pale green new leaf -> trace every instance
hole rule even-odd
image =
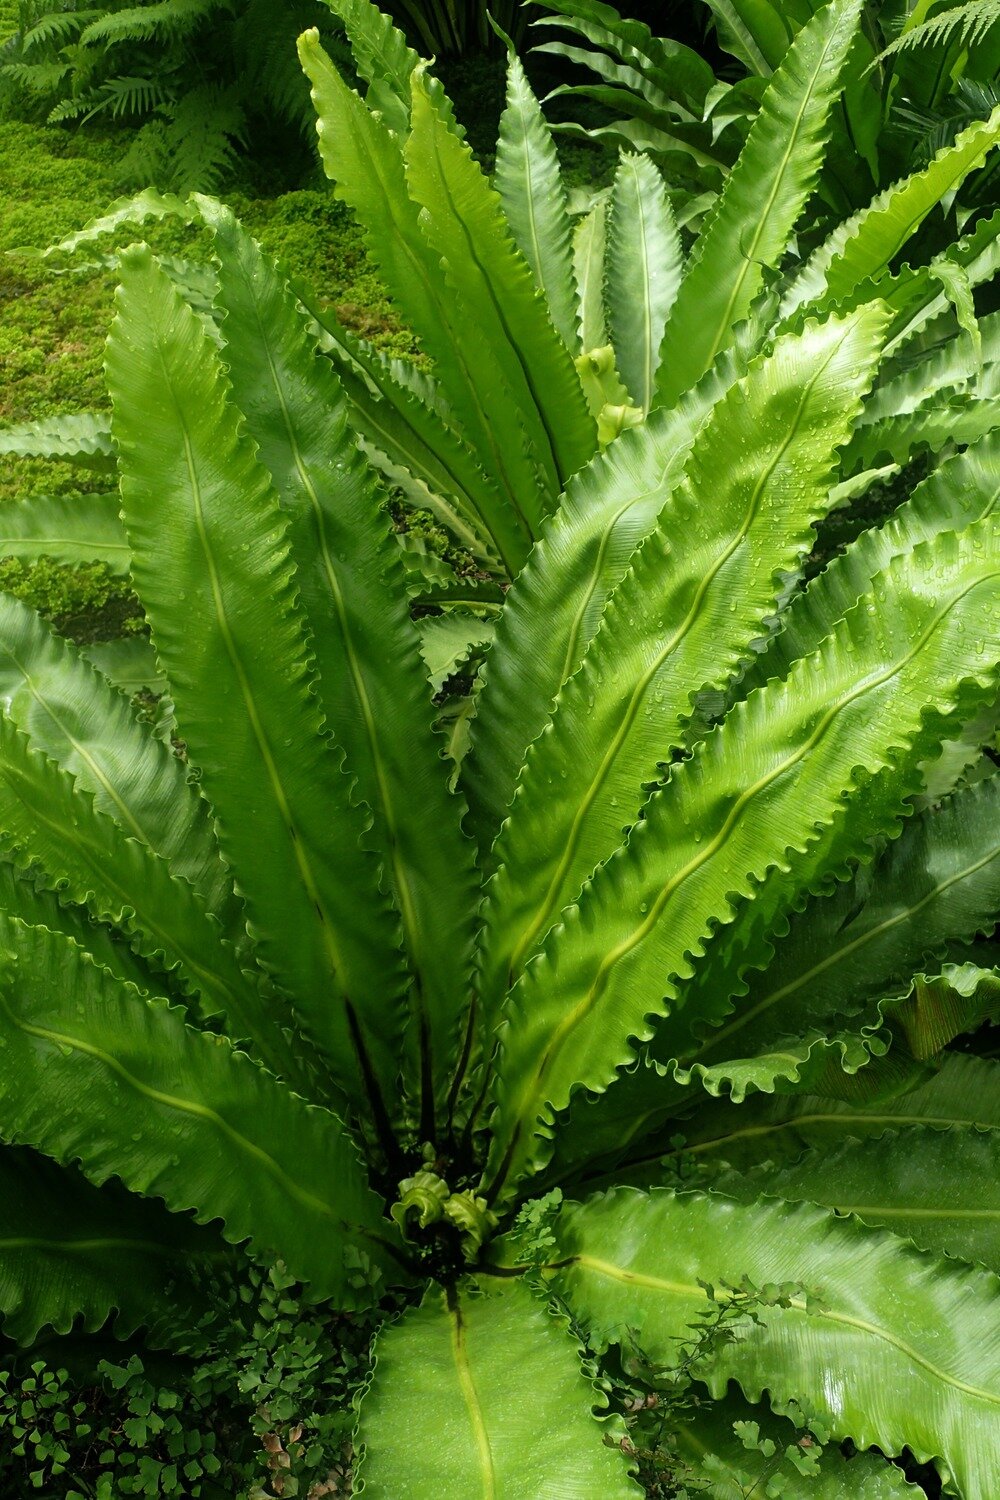
[[[190,1029],[181,1011],[144,999],[128,986],[115,984],[72,944],[40,928],[23,927],[16,935],[17,966],[4,978],[0,1009],[4,1067],[0,1081],[0,1138],[31,1146],[63,1163],[76,1163],[98,1185],[116,1176],[133,1192],[161,1198],[175,1213],[193,1210],[199,1222],[222,1221],[222,1234],[231,1244],[245,1243],[267,1263],[280,1257],[294,1276],[309,1283],[312,1296],[358,1299],[359,1273],[399,1272],[395,1230],[382,1217],[380,1199],[368,1188],[355,1144],[335,1114],[307,1104],[221,1037]]]
[[[623,154],[615,177],[609,205],[605,277],[608,324],[618,369],[634,403],[647,413],[653,404],[663,333],[680,286],[683,269],[680,237],[662,176],[647,156]]]
[[[718,354],[730,342],[735,325],[744,317],[763,283],[765,268],[778,266],[800,213],[818,180],[831,110],[838,93],[841,70],[857,29],[860,7],[858,0],[834,0],[802,28],[770,82],[742,153],[698,240],[667,326],[661,353],[657,404],[672,405],[712,364]]]
[[[98,1190],[78,1173],[25,1149],[6,1146],[0,1153],[0,1322],[4,1334],[24,1345],[33,1344],[44,1327],[65,1334],[75,1325],[92,1332],[114,1316],[115,1335],[125,1338],[142,1325],[145,1339],[155,1346],[179,1319],[190,1316],[192,1288],[184,1285],[192,1269],[225,1251],[215,1236],[184,1217],[168,1214],[160,1205],[124,1193],[113,1182]]]
[[[992,1500],[997,1476],[995,1434],[1000,1413],[1000,1328],[994,1315],[1000,1284],[996,1277],[922,1253],[885,1231],[869,1230],[811,1205],[761,1202],[746,1206],[716,1194],[658,1192],[648,1195],[624,1190],[566,1209],[557,1224],[559,1267],[552,1281],[598,1345],[616,1342],[638,1327],[643,1354],[655,1364],[674,1365],[691,1320],[708,1309],[704,1283],[737,1282],[745,1275],[757,1286],[796,1283],[787,1307],[764,1308],[736,1342],[720,1345],[697,1370],[715,1397],[724,1394],[728,1379],[736,1379],[752,1401],[766,1388],[773,1405],[794,1399],[841,1437],[895,1456],[907,1445],[919,1462],[941,1457],[965,1500]]]
[[[201,324],[142,246],[126,253],[107,362],[121,466],[124,520],[135,558],[133,574],[176,708],[179,725],[216,816],[220,845],[247,909],[248,926],[262,961],[288,996],[352,1099],[365,1097],[364,1067],[371,1067],[385,1090],[395,1077],[394,1039],[398,1036],[402,985],[396,923],[379,887],[379,863],[361,846],[369,816],[355,801],[340,751],[325,738],[306,626],[296,586],[289,525],[228,393],[219,355]]]
[[[400,551],[381,505],[382,495],[350,434],[347,405],[330,364],[314,349],[291,293],[230,213],[202,202],[203,214],[213,229],[233,394],[288,516],[297,583],[308,622],[322,708],[373,822],[364,842],[378,854],[399,912],[403,936],[416,979],[413,994],[414,1087],[423,1068],[440,1096],[447,1084],[470,969],[475,891],[472,844],[461,829],[462,803],[448,792],[418,649],[418,634],[410,619]],[[430,1132],[434,1107],[427,1097],[425,1131]]]
[[[521,1282],[490,1283],[488,1292],[465,1280],[446,1290],[433,1286],[421,1305],[385,1328],[374,1345],[374,1376],[361,1404],[358,1440],[365,1447],[359,1475],[368,1500],[441,1500],[445,1496],[498,1500],[545,1496],[560,1500],[623,1500],[642,1494],[628,1475],[628,1462],[616,1447],[603,1444],[609,1423],[595,1421],[592,1412],[607,1403],[580,1368],[580,1349],[562,1317],[556,1315]]]
[[[550,130],[516,54],[511,52],[508,68],[506,106],[500,122],[494,178],[508,226],[545,299],[553,325],[569,349],[576,350],[577,333],[571,226],[559,162]]]
[[[671,496],[615,592],[579,671],[563,686],[546,730],[528,751],[509,819],[500,835],[486,924],[483,995],[494,1008],[593,869],[616,850],[644,800],[641,788],[682,744],[695,690],[721,688],[776,604],[783,574],[793,569],[812,543],[812,523],[824,512],[837,448],[847,439],[876,365],[883,320],[877,306],[847,320],[834,320],[779,341],[715,407],[696,440],[681,485]]]
[[[941,736],[927,705],[962,720],[994,692],[997,653],[992,633],[1000,600],[1000,538],[990,520],[894,561],[874,602],[864,600],[842,620],[814,656],[799,661],[786,679],[755,693],[673,771],[667,789],[650,800],[627,845],[603,865],[523,975],[511,997],[497,1084],[493,1147],[487,1174],[493,1190],[546,1152],[534,1136],[581,1086],[600,1092],[634,1055],[632,1040],[650,1037],[649,1018],[678,998],[711,929],[732,920],[735,902],[749,895],[769,870],[806,851],[835,820],[860,771],[871,775],[919,763]]]
[[[837,226],[825,242],[819,246],[796,277],[783,299],[781,311],[786,316],[805,303],[828,307],[849,296],[862,280],[879,276],[936,205],[980,165],[1000,140],[1000,107],[985,121],[977,121],[961,132],[952,145],[941,148],[928,166],[884,190],[869,206]]]
[[[124,575],[129,571],[131,555],[120,521],[120,503],[117,494],[38,497],[22,502],[5,504],[0,512],[0,557],[14,557],[32,563],[45,556],[60,564],[77,566],[91,562],[102,562],[111,574]]]
[[[578,223],[573,234],[573,266],[577,292],[577,323],[578,333],[577,348],[583,353],[603,347],[607,337],[604,292],[607,222],[606,202],[602,196]]]
[[[467,661],[473,652],[484,650],[492,641],[495,632],[492,623],[470,614],[450,611],[438,616],[424,616],[418,623],[421,651],[431,691],[435,695],[439,693],[447,680]]]

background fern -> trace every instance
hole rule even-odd
[[[341,48],[329,10],[317,0],[142,0],[115,0],[96,7],[76,0],[19,0],[17,30],[0,54],[0,103],[6,112],[44,118],[52,123],[101,119],[138,125],[137,135],[121,166],[121,185],[152,183],[174,191],[215,190],[232,177],[239,151],[255,141],[300,157],[312,146],[313,131],[308,88],[297,62],[294,40],[302,30],[317,25],[335,51]]]

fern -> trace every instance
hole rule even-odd
[[[334,53],[339,39],[320,0],[144,0],[112,0],[100,6],[67,0],[56,10],[53,0],[21,0],[18,32],[0,56],[0,81],[24,112],[39,114],[53,124],[85,123],[99,117],[139,127],[120,167],[121,185],[154,183],[168,189],[217,191],[230,177],[256,120],[272,139],[276,123],[294,133],[295,141],[314,143],[309,91],[298,64],[294,40],[305,28],[321,26]]]
[[[924,20],[904,31],[882,51],[878,60],[882,61],[902,52],[945,43],[957,43],[960,47],[968,48],[980,43],[1000,20],[1000,0],[966,0],[966,2]]]

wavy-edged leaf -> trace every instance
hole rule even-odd
[[[647,1195],[625,1190],[565,1209],[556,1226],[560,1265],[552,1280],[598,1345],[617,1341],[635,1327],[645,1355],[653,1362],[674,1365],[690,1322],[709,1307],[704,1283],[737,1282],[745,1275],[757,1286],[794,1283],[787,1307],[764,1308],[740,1339],[720,1346],[697,1370],[716,1397],[733,1377],[752,1401],[767,1387],[772,1404],[795,1400],[828,1424],[833,1434],[895,1456],[907,1445],[919,1461],[941,1458],[966,1500],[989,1500],[995,1491],[997,1454],[994,1439],[1000,1407],[1000,1332],[994,1314],[1000,1283],[995,1276],[918,1251],[887,1232],[867,1229],[811,1205],[764,1202],[744,1205],[718,1195],[659,1191]]]
[[[723,1162],[746,1166],[765,1160],[793,1160],[811,1146],[834,1151],[842,1142],[880,1136],[886,1132],[924,1124],[943,1130],[961,1126],[987,1130],[1000,1130],[1000,1062],[949,1052],[938,1072],[914,1089],[873,1100],[838,1100],[809,1095],[767,1099],[759,1097],[739,1107],[718,1103],[703,1108],[693,1122],[684,1128],[687,1139],[676,1149],[698,1163]]]
[[[31,609],[10,595],[0,597],[0,701],[6,714],[29,736],[31,744],[72,775],[77,786],[92,794],[95,807],[115,820],[126,835],[147,846],[166,861],[172,874],[192,884],[211,911],[223,921],[234,918],[232,884],[220,857],[208,807],[188,778],[182,762],[137,719],[130,705],[72,645],[56,636]]]
[[[549,724],[528,752],[509,817],[494,851],[497,864],[487,916],[484,997],[495,1006],[519,975],[564,906],[574,899],[590,873],[617,848],[644,800],[641,789],[681,745],[695,690],[721,688],[776,603],[783,575],[793,569],[811,545],[813,521],[824,512],[837,449],[847,438],[877,362],[884,319],[876,306],[847,320],[834,320],[782,340],[712,410],[693,447],[684,475],[619,583],[580,669],[559,693]]]
[[[527,448],[518,405],[488,344],[475,333],[476,317],[459,304],[421,230],[418,207],[408,196],[401,146],[342,80],[312,31],[299,38],[300,58],[312,84],[321,156],[336,193],[354,209],[365,231],[365,241],[403,315],[433,360],[436,376],[465,437],[504,500],[497,513],[494,537],[511,574],[516,573],[532,541],[532,518],[538,515],[537,476]]]
[[[215,813],[220,846],[234,877],[261,960],[286,992],[352,1098],[365,1097],[364,1067],[387,1088],[396,1071],[392,1046],[400,1024],[401,975],[396,922],[379,889],[378,861],[361,847],[368,816],[354,800],[341,753],[324,738],[304,616],[297,595],[289,525],[232,402],[214,344],[144,246],[126,252],[107,362],[122,475],[123,515],[135,558],[133,574],[190,754]]]
[[[653,403],[663,333],[681,283],[683,265],[680,236],[662,177],[647,156],[631,154],[622,156],[610,196],[605,273],[606,301],[610,338],[616,352],[618,369],[634,403],[648,413]]]
[[[94,468],[111,470],[114,466],[114,454],[107,415],[102,413],[82,412],[47,418],[32,422],[0,428],[0,456],[54,459]]]
[[[112,575],[128,574],[131,557],[120,519],[120,504],[117,494],[91,494],[78,496],[37,497],[27,501],[5,505],[0,512],[0,557],[15,557],[31,563],[45,557],[60,564],[77,565],[95,561],[102,562]]]
[[[192,1316],[192,1287],[185,1286],[193,1266],[225,1252],[214,1234],[179,1216],[166,1213],[160,1205],[124,1193],[113,1182],[98,1190],[73,1168],[60,1167],[29,1149],[7,1146],[0,1153],[0,1320],[4,1335],[30,1346],[44,1327],[66,1334],[75,1324],[87,1332],[99,1328],[113,1316],[116,1336],[126,1337],[142,1326],[149,1341],[156,1345],[179,1319]]]
[[[560,1500],[626,1500],[642,1493],[628,1475],[628,1462],[618,1449],[601,1441],[609,1427],[591,1414],[607,1402],[580,1368],[581,1351],[562,1317],[552,1312],[520,1282],[491,1284],[487,1293],[464,1281],[446,1290],[432,1286],[420,1306],[384,1328],[374,1346],[374,1376],[361,1404],[358,1437],[365,1449],[358,1473],[369,1500],[395,1500],[404,1493],[413,1500],[436,1500],[442,1496],[480,1496],[494,1500],[507,1496],[558,1496]],[[425,1439],[431,1429],[437,1436],[432,1446]]]
[[[863,1141],[844,1142],[832,1151],[812,1150],[794,1164],[737,1171],[720,1178],[713,1188],[746,1203],[761,1195],[818,1203],[910,1239],[917,1247],[983,1265],[1000,1275],[1000,1132],[956,1126],[943,1130],[930,1125],[913,1125]]]
[[[600,1091],[633,1056],[632,1038],[649,1039],[649,1018],[677,1000],[711,929],[732,920],[735,902],[749,895],[768,870],[807,850],[832,823],[860,777],[917,764],[942,737],[941,715],[962,719],[993,692],[997,668],[994,623],[1000,604],[1000,536],[989,519],[892,562],[875,594],[847,614],[815,654],[795,664],[786,682],[770,684],[737,707],[687,761],[674,767],[668,787],[646,804],[646,815],[620,851],[602,866],[512,991],[495,1095],[498,1108],[487,1175],[493,1190],[546,1151],[534,1136],[580,1087]]]
[[[74,777],[32,746],[6,715],[0,715],[0,840],[5,856],[43,889],[57,894],[62,902],[87,909],[92,916],[121,930],[136,953],[171,970],[179,968],[178,979],[200,997],[205,1015],[224,1014],[235,1037],[251,1037],[261,1058],[302,1087],[306,1075],[288,1047],[275,1018],[267,1015],[255,989],[241,973],[234,949],[222,940],[222,932],[191,885],[172,877],[168,864],[111,817],[97,810],[91,795],[75,782]]]
[[[604,272],[606,252],[607,218],[606,201],[602,196],[576,226],[573,237],[573,266],[577,292],[578,348],[582,354],[606,345],[606,317],[604,301]]]
[[[425,1085],[444,1091],[468,986],[475,893],[472,844],[461,829],[462,802],[449,793],[418,651],[418,633],[409,617],[401,555],[371,472],[356,448],[348,423],[348,407],[329,362],[315,351],[289,289],[228,211],[204,202],[203,213],[213,230],[233,394],[290,520],[298,589],[308,619],[322,707],[373,821],[365,841],[378,855],[396,904],[416,982],[413,991],[414,1056],[427,1073]],[[425,1125],[430,1134],[434,1109],[428,1097]]]
[[[160,674],[154,648],[146,636],[135,635],[129,637],[92,643],[81,648],[80,654],[120,691],[130,697],[143,691],[159,697],[166,691],[166,685]]]
[[[846,466],[879,464],[889,461],[905,464],[918,453],[938,454],[952,444],[962,445],[974,443],[1000,426],[1000,398],[986,395],[977,400],[974,393],[947,391],[933,394],[916,411],[879,419],[859,429],[845,459]]]
[[[193,1210],[199,1223],[221,1220],[223,1238],[234,1244],[248,1241],[251,1252],[269,1262],[280,1257],[294,1276],[309,1283],[313,1297],[344,1296],[347,1307],[366,1297],[381,1273],[401,1271],[394,1227],[382,1218],[380,1201],[368,1186],[355,1144],[336,1115],[305,1102],[222,1038],[190,1029],[179,1012],[114,982],[72,944],[41,929],[24,927],[15,936],[16,966],[4,978],[0,1010],[4,1063],[0,1084],[0,1137],[33,1147],[64,1163],[75,1162],[98,1185],[115,1176],[134,1192],[162,1199],[175,1213]]]
[[[441,413],[424,402],[416,392],[397,378],[399,361],[393,365],[341,326],[331,312],[306,304],[320,326],[323,349],[334,359],[339,380],[352,407],[352,426],[369,460],[392,482],[398,485],[412,505],[431,511],[461,545],[494,571],[500,555],[512,545],[506,507],[494,483],[488,479],[474,454]],[[511,567],[521,555],[524,540],[513,542]]]
[[[813,651],[839,620],[870,587],[873,579],[895,557],[947,531],[961,529],[978,520],[995,515],[1000,502],[1000,434],[991,432],[965,451],[946,460],[919,485],[882,527],[868,530],[842,555],[835,558],[781,614],[778,630],[769,639],[765,650],[744,676],[740,689],[743,693],[775,676],[786,676],[794,660]]]
[[[752,1053],[807,1025],[826,1025],[835,1017],[852,1015],[880,993],[906,993],[911,972],[930,956],[942,953],[949,942],[968,938],[991,927],[1000,904],[1000,779],[995,777],[955,793],[940,809],[929,809],[912,820],[872,867],[791,917],[789,932],[754,957],[754,969],[744,972],[749,955],[727,947],[709,950],[708,961],[699,966],[682,1011],[666,1019],[653,1044],[660,1059],[678,1058],[684,1066]]]
[[[817,248],[786,292],[780,311],[786,316],[805,303],[826,307],[846,297],[865,279],[879,276],[940,200],[959,185],[969,173],[977,168],[1000,140],[1000,109],[996,109],[988,120],[975,122],[959,134],[952,145],[942,148],[925,168],[886,188],[864,209],[838,225],[824,243]]]
[[[41,888],[6,857],[0,863],[0,946],[13,947],[10,924],[11,918],[28,926],[38,926],[69,939],[88,954],[95,964],[118,980],[131,985],[148,997],[177,1001],[179,997],[169,976],[132,950],[119,932],[96,921],[85,908],[62,903],[55,893]]]
[[[577,336],[571,226],[559,161],[549,128],[517,56],[512,50],[508,65],[506,107],[501,117],[496,156],[495,181],[507,224],[544,297],[552,323],[568,348],[576,350]]]
[[[841,70],[857,29],[860,7],[856,0],[832,0],[800,31],[769,84],[741,155],[695,246],[690,265],[669,318],[661,351],[657,404],[671,404],[701,377],[731,340],[733,327],[744,317],[762,285],[765,268],[778,265],[800,213],[818,179],[831,110],[839,90]]]
[[[419,72],[413,75],[412,131],[405,148],[407,186],[422,210],[421,228],[441,260],[448,283],[465,307],[475,312],[477,338],[491,349],[515,398],[531,450],[540,466],[548,497],[532,517],[533,534],[571,475],[588,463],[596,447],[596,433],[584,401],[568,349],[562,344],[543,300],[505,222],[500,199],[465,145],[447,128]]]
[[[473,731],[473,749],[462,769],[482,861],[487,858],[511,801],[527,747],[542,732],[559,687],[575,672],[597,630],[608,597],[626,572],[633,551],[650,531],[681,474],[697,433],[709,411],[742,370],[732,360],[721,370],[713,372],[673,410],[653,414],[645,424],[624,433],[570,483],[561,503],[508,594],[489,658]],[[553,631],[547,611],[555,597],[568,625]]]
[[[40,252],[32,251],[24,252],[51,262],[73,257],[80,248],[88,247],[123,227],[137,227],[149,222],[158,222],[164,219],[178,218],[183,222],[190,222],[192,216],[189,204],[185,199],[173,194],[163,194],[153,188],[147,188],[136,194],[125,196],[115,200],[106,211],[91,220],[80,230],[74,232]],[[109,428],[105,419],[105,432]]]
[[[350,43],[353,68],[368,84],[368,102],[381,113],[393,130],[401,134],[407,127],[411,99],[410,80],[420,60],[392,19],[369,0],[325,0],[342,23]],[[428,87],[450,129],[462,138],[464,130],[455,119],[451,103],[437,78],[428,75]],[[421,8],[417,6],[416,19],[419,28],[424,31]],[[433,49],[433,30],[428,34],[428,43]]]

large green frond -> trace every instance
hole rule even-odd
[[[6,504],[0,514],[0,556],[16,557],[27,562],[35,562],[44,557],[64,565],[77,566],[95,561],[103,563],[110,573],[122,576],[129,572],[131,554],[121,525],[118,494],[97,495],[89,494],[78,496],[41,496],[16,504]]]
[[[123,514],[135,558],[133,572],[186,743],[216,817],[220,846],[231,867],[258,952],[353,1099],[365,1097],[364,1067],[372,1067],[384,1091],[394,1083],[402,985],[397,925],[379,887],[379,863],[361,845],[370,815],[355,801],[340,751],[325,738],[304,614],[297,593],[289,525],[231,400],[214,341],[143,247],[123,256],[123,285],[107,351],[122,476]]]
[[[649,1039],[649,1016],[669,1008],[655,996],[677,999],[709,932],[732,919],[735,902],[748,896],[767,872],[807,850],[836,817],[861,776],[918,764],[941,738],[941,715],[965,719],[992,692],[996,666],[991,630],[1000,599],[1000,539],[989,520],[894,561],[874,593],[842,620],[814,656],[798,661],[785,683],[770,684],[741,705],[672,774],[665,792],[651,799],[625,847],[601,868],[512,992],[498,1078],[492,1154],[486,1176],[495,1186],[546,1152],[536,1138],[579,1087],[600,1091],[634,1055],[631,1038]]]
[[[885,1227],[925,1249],[980,1264],[1000,1275],[1000,1130],[984,1131],[958,1126],[943,1130],[931,1125],[913,1125],[863,1141],[846,1142],[831,1151],[813,1150],[796,1163],[729,1173],[714,1185],[717,1190],[747,1203],[762,1195],[823,1204],[842,1214],[852,1213],[869,1225]]]
[[[942,198],[959,187],[967,175],[978,167],[1000,140],[1000,108],[987,121],[977,121],[959,135],[953,144],[941,149],[927,167],[897,182],[878,195],[868,207],[838,225],[802,268],[782,301],[782,313],[787,315],[806,303],[829,306],[848,297],[859,283],[884,273],[892,260]]]
[[[795,660],[814,651],[840,618],[870,589],[872,581],[893,559],[949,530],[957,531],[977,521],[995,515],[1000,498],[1000,433],[989,433],[962,453],[950,456],[916,487],[909,498],[881,527],[866,530],[846,552],[832,559],[801,595],[795,596],[779,618],[779,627],[756,662],[748,670],[740,687],[744,693],[776,676],[786,677]]]
[[[472,335],[476,317],[456,304],[437,257],[429,247],[421,226],[419,209],[408,194],[401,145],[345,84],[311,32],[299,41],[300,56],[313,87],[322,160],[338,195],[352,206],[364,227],[367,245],[406,321],[416,331],[435,366],[435,375],[461,429],[505,501],[496,518],[496,543],[513,577],[521,565],[533,538],[531,517],[538,514],[537,473],[529,455],[518,404],[487,341]]]
[[[238,934],[231,881],[221,860],[208,806],[188,779],[185,768],[174,752],[137,719],[132,706],[71,644],[54,635],[33,611],[10,595],[0,597],[0,700],[11,719],[29,736],[31,744],[72,775],[77,786],[93,795],[95,808],[113,818],[127,836],[147,846],[167,862],[172,874],[192,884],[212,913]]]
[[[831,1151],[847,1141],[867,1138],[925,1123],[943,1131],[953,1127],[971,1127],[983,1130],[1000,1129],[1000,1062],[949,1052],[938,1072],[917,1087],[886,1098],[842,1100],[805,1095],[766,1099],[758,1097],[738,1107],[721,1102],[702,1107],[694,1121],[684,1127],[685,1141],[677,1143],[676,1154],[685,1153],[694,1163],[742,1165],[796,1159],[811,1146]]]
[[[532,454],[539,463],[548,498],[531,516],[533,534],[572,474],[590,460],[596,447],[596,434],[568,351],[553,326],[547,306],[533,282],[529,266],[517,249],[503,215],[501,202],[467,147],[447,128],[418,71],[413,78],[412,130],[405,149],[407,185],[422,210],[420,227],[441,261],[448,284],[475,318],[480,347],[490,348],[516,401]]]
[[[399,486],[409,504],[430,511],[461,546],[492,572],[498,571],[500,550],[494,538],[504,538],[508,529],[504,503],[494,483],[485,474],[476,455],[453,428],[448,414],[425,401],[413,378],[415,372],[401,361],[390,361],[345,329],[328,309],[319,310],[305,302],[316,320],[324,352],[333,358],[343,390],[351,404],[351,425],[368,458],[392,484]]]
[[[201,999],[199,1008],[204,1015],[224,1014],[235,1037],[252,1038],[260,1056],[282,1073],[295,1066],[275,1022],[265,1014],[259,994],[239,969],[236,953],[192,887],[172,876],[166,862],[113,818],[97,809],[93,797],[54,761],[37,749],[6,715],[0,716],[0,842],[7,857],[43,889],[58,894],[61,902],[84,908],[93,916],[120,929],[136,952],[169,970],[176,969],[179,982]],[[288,1076],[301,1077],[298,1068]]]
[[[608,1427],[591,1416],[605,1401],[580,1368],[580,1350],[565,1324],[520,1282],[492,1285],[487,1293],[464,1281],[446,1291],[434,1286],[420,1306],[383,1330],[374,1346],[374,1376],[361,1404],[358,1438],[365,1448],[359,1474],[369,1500],[440,1500],[444,1496],[482,1496],[484,1500],[545,1495],[565,1500],[626,1500],[641,1493],[628,1476],[626,1460],[616,1448],[601,1442]]]
[[[221,1221],[223,1236],[232,1243],[249,1242],[252,1252],[269,1262],[281,1258],[295,1276],[309,1283],[312,1295],[364,1301],[382,1274],[399,1272],[394,1229],[382,1217],[380,1199],[368,1188],[355,1144],[335,1114],[307,1104],[221,1037],[192,1030],[179,1010],[148,1000],[101,972],[76,945],[43,930],[10,922],[17,962],[4,978],[0,1017],[5,1065],[0,1083],[0,1138],[31,1146],[64,1163],[76,1162],[97,1185],[115,1176],[134,1192],[161,1199],[175,1212],[194,1210],[199,1222]]]
[[[818,179],[831,109],[839,91],[841,71],[856,30],[860,9],[859,0],[834,0],[800,31],[770,83],[744,149],[693,251],[692,261],[668,321],[661,354],[658,404],[671,404],[709,368],[760,290],[766,268],[777,267],[786,250],[795,224]]]
[[[851,1016],[879,994],[905,994],[911,973],[948,944],[990,929],[1000,904],[1000,778],[994,777],[959,791],[943,805],[914,818],[874,865],[792,916],[788,932],[759,953],[726,943],[710,949],[689,987],[684,1009],[665,1020],[652,1047],[659,1059],[678,1059],[683,1067],[718,1061],[722,1056],[747,1055],[806,1026],[829,1024],[833,1018]]]
[[[617,367],[634,403],[647,413],[653,404],[664,329],[680,288],[683,266],[680,237],[662,176],[647,156],[623,155],[614,179],[609,206],[605,274],[606,300],[610,340],[616,352]]]
[[[440,740],[432,733],[430,702],[418,649],[418,634],[409,618],[401,554],[381,505],[382,497],[349,432],[347,406],[331,366],[313,348],[291,293],[229,213],[204,203],[203,212],[214,229],[223,323],[235,399],[291,522],[291,539],[298,587],[310,627],[320,698],[329,726],[345,752],[345,764],[374,819],[365,841],[378,854],[399,911],[403,935],[413,968],[414,1088],[425,1069],[425,1086],[443,1092],[468,991],[475,896],[472,844],[461,829],[462,802],[448,791]],[[433,1104],[426,1098],[425,1134],[432,1134]]]
[[[766,1388],[774,1406],[795,1400],[842,1438],[897,1456],[907,1446],[919,1461],[940,1460],[967,1500],[992,1500],[998,1475],[995,1433],[1000,1408],[1000,1332],[994,1314],[1000,1283],[989,1273],[944,1262],[883,1231],[869,1230],[810,1205],[759,1202],[747,1206],[715,1194],[657,1192],[647,1195],[624,1190],[567,1209],[557,1225],[559,1262],[552,1280],[598,1346],[624,1339],[636,1327],[643,1355],[655,1364],[673,1365],[692,1319],[709,1308],[706,1287],[748,1279],[757,1287],[788,1285],[787,1305],[763,1309],[738,1340],[722,1344],[697,1371],[717,1397],[734,1378],[752,1401]]]
[[[473,749],[462,770],[482,859],[486,859],[510,805],[527,746],[542,732],[559,688],[575,672],[595,634],[609,596],[624,575],[636,546],[652,531],[673,487],[678,483],[698,431],[712,407],[741,371],[732,363],[722,372],[713,372],[673,410],[654,413],[644,425],[624,433],[570,483],[560,505],[506,597],[473,728]],[[553,599],[560,600],[561,629],[553,629],[548,614]]]
[[[500,121],[496,160],[495,182],[508,226],[546,302],[553,325],[568,348],[576,350],[577,334],[570,217],[558,159],[550,130],[516,54],[511,52],[508,68],[506,107]]]
[[[614,593],[582,666],[560,691],[547,729],[529,749],[510,814],[494,852],[498,865],[488,909],[484,993],[495,1004],[517,978],[564,906],[575,899],[585,879],[621,844],[622,834],[637,819],[645,786],[681,746],[695,691],[721,688],[776,605],[783,578],[811,546],[812,524],[825,510],[837,448],[847,439],[876,365],[883,319],[876,306],[847,321],[832,321],[781,341],[715,407],[695,441],[681,486],[673,493]]]
[[[215,1236],[185,1217],[169,1214],[158,1204],[122,1192],[113,1182],[98,1190],[74,1169],[58,1166],[28,1149],[6,1146],[0,1153],[0,1327],[5,1335],[29,1346],[44,1328],[67,1334],[75,1324],[87,1332],[99,1328],[114,1314],[116,1335],[126,1337],[142,1325],[145,1338],[155,1345],[176,1328],[177,1322],[191,1316],[192,1288],[186,1285],[192,1269],[225,1251]]]

